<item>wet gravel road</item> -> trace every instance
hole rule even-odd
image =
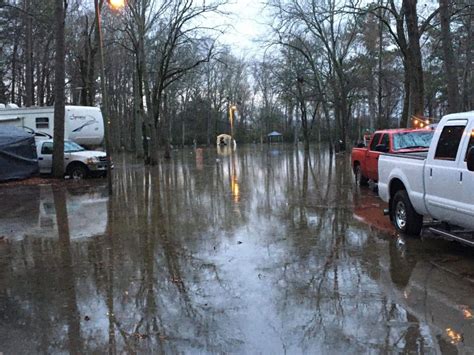
[[[149,169],[127,156],[115,156],[114,193],[109,198],[104,180],[67,182],[62,186],[0,186],[0,354],[46,353],[170,353],[312,354],[391,353],[474,353],[474,251],[456,243],[435,239],[428,235],[420,239],[398,237],[382,211],[384,206],[371,189],[356,187],[350,168],[350,158],[344,155],[332,156],[315,148],[307,155],[289,146],[275,145],[270,147],[251,146],[240,148],[234,153],[214,149],[175,151],[172,161]]]

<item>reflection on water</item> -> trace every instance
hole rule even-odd
[[[373,192],[355,187],[347,156],[330,156],[326,151],[312,150],[310,156],[282,145],[276,148],[253,146],[227,152],[210,149],[177,152],[174,160],[155,167],[144,167],[127,157],[118,157],[114,178],[114,195],[108,199],[104,182],[74,183],[63,188],[39,187],[0,189],[0,234],[9,240],[0,244],[0,352],[11,353],[41,352],[154,352],[177,353],[201,352],[222,353],[340,353],[474,351],[472,311],[474,287],[462,275],[473,266],[469,255],[452,255],[444,243],[409,240],[398,242],[386,221],[378,216],[383,207]]]
[[[27,186],[0,190],[0,199],[2,203],[0,207],[1,218],[0,235],[7,235],[12,240],[19,240],[29,237],[53,237],[58,230],[56,204],[54,200],[55,192],[59,189],[50,185],[43,185],[39,186]],[[70,185],[62,191],[64,193],[68,211],[68,229],[72,239],[88,237],[104,234],[107,226],[107,205],[108,197],[103,183],[90,186],[78,185]]]

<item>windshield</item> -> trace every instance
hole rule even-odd
[[[396,152],[396,150],[406,149],[425,148],[429,148],[430,143],[432,139],[434,132],[432,131],[413,131],[411,132],[405,132],[394,134],[393,141],[393,148]]]
[[[71,141],[65,141],[64,144],[64,151],[67,152],[71,152],[84,151],[85,149],[79,145]]]

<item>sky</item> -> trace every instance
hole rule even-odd
[[[226,29],[226,33],[220,36],[219,41],[224,44],[231,46],[232,50],[235,55],[240,55],[244,57],[259,57],[263,55],[265,49],[263,44],[256,42],[264,37],[269,30],[265,22],[268,21],[264,16],[264,5],[258,0],[231,0],[230,3],[224,6],[223,10],[231,14],[228,17],[218,16],[214,19],[219,23],[230,26]]]

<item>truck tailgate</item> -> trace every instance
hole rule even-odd
[[[427,154],[426,152],[417,152],[415,153],[389,154],[382,154],[379,159],[378,165],[379,173],[379,178],[378,187],[379,195],[386,203],[390,198],[390,184],[401,182],[410,193],[410,200],[413,206],[418,213],[424,213],[426,210],[424,202],[424,166]]]

